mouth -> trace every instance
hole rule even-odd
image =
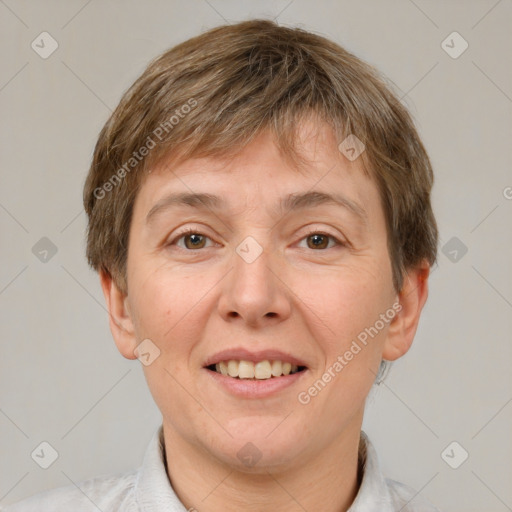
[[[203,369],[209,378],[207,388],[218,389],[232,397],[243,399],[268,399],[286,392],[286,390],[298,385],[309,371],[305,361],[280,350],[270,349],[254,351],[241,347],[224,349],[207,358],[203,364]]]
[[[278,359],[265,359],[258,361],[253,361],[241,359],[226,359],[218,362],[210,364],[205,367],[208,370],[234,379],[245,380],[273,380],[298,373],[306,371],[307,366],[295,364],[291,362]]]

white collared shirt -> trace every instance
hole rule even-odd
[[[142,466],[137,470],[115,475],[101,476],[77,483],[78,488],[73,485],[66,486],[40,493],[0,510],[7,512],[99,512],[175,512],[190,512],[196,509],[186,509],[175,493],[169,481],[165,466],[165,456],[162,425],[154,435],[147,449]],[[361,431],[360,460],[364,462],[362,466],[363,475],[360,488],[356,497],[348,512],[440,512],[437,508],[427,502],[409,487],[392,480],[385,479],[380,470],[376,453],[366,434]]]

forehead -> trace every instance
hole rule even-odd
[[[299,170],[280,153],[271,132],[263,131],[235,157],[230,159],[217,157],[195,158],[173,165],[172,159],[164,160],[150,172],[141,185],[136,201],[136,211],[149,219],[162,209],[179,205],[223,211],[232,215],[240,215],[245,211],[264,210],[278,216],[286,211],[312,206],[340,204],[364,221],[380,213],[380,201],[376,184],[363,171],[361,158],[351,162],[338,150],[338,143],[332,130],[328,126],[306,123],[299,129],[298,148],[308,164]]]

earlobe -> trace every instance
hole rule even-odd
[[[136,345],[136,340],[133,323],[127,301],[127,295],[119,289],[112,277],[107,271],[100,270],[100,281],[109,314],[109,322],[111,331],[118,350],[126,359],[136,359],[134,352]]]
[[[405,277],[403,287],[399,294],[398,298],[400,305],[400,310],[390,324],[385,342],[382,356],[384,360],[393,361],[404,355],[410,349],[419,323],[420,315],[428,295],[428,280],[430,269],[429,263],[425,261],[419,266],[409,271]]]

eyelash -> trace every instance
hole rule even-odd
[[[331,239],[335,241],[335,246],[343,247],[347,245],[346,243],[342,242],[332,235],[326,232],[316,230],[312,230],[300,239],[301,241],[313,235],[321,235]],[[189,228],[188,229],[178,234],[168,245],[175,245],[176,242],[183,238],[192,234],[199,235],[210,239],[208,236],[200,232],[198,229]],[[188,252],[195,252],[201,249],[190,249],[179,247],[181,249]],[[325,250],[335,248],[333,247],[328,248],[319,250],[320,252]]]

